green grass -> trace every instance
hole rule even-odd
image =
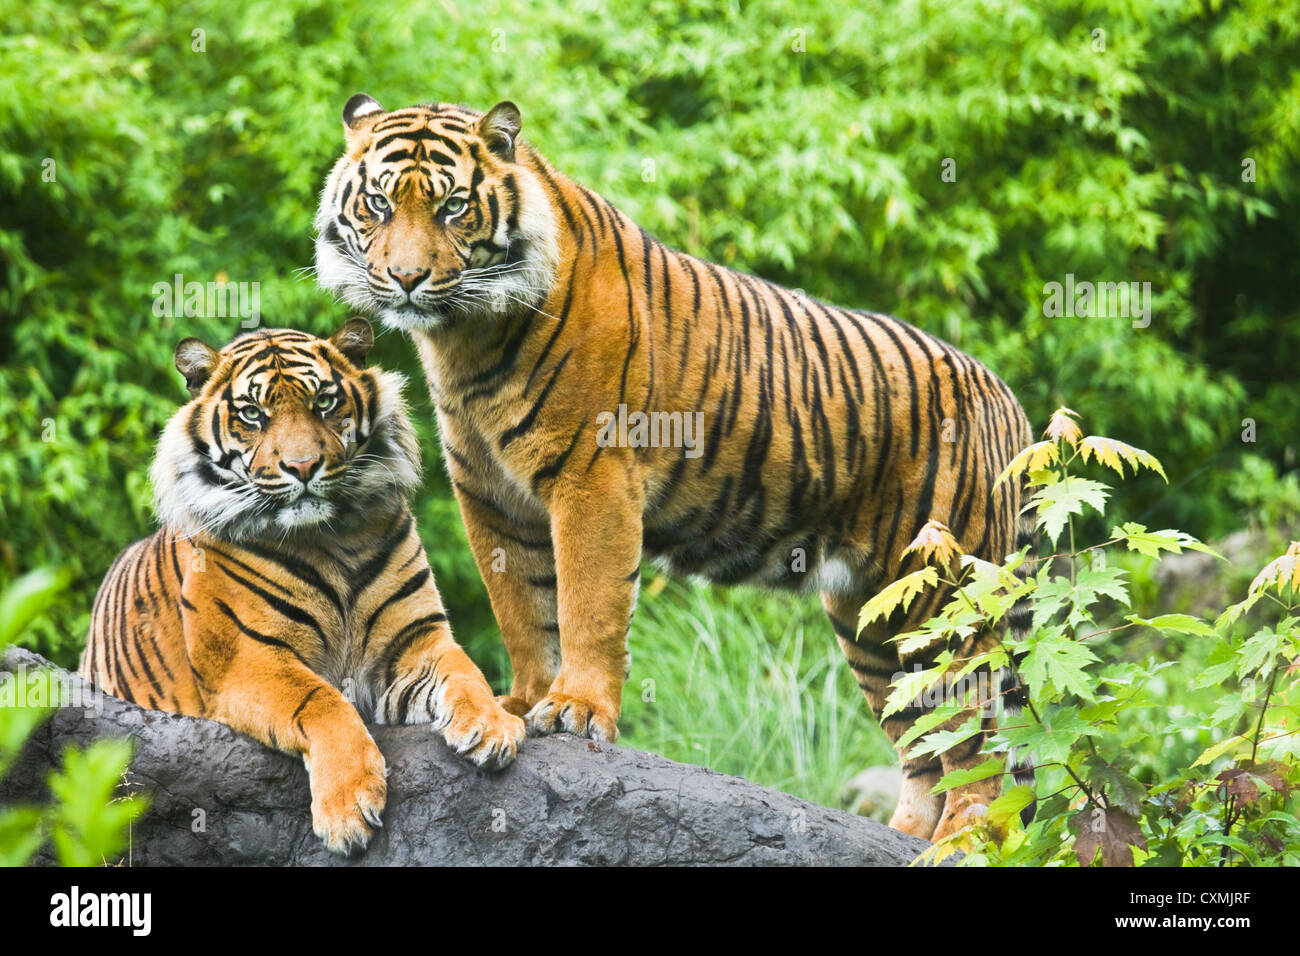
[[[865,767],[896,762],[892,749],[858,689],[816,598],[741,588],[727,589],[649,577],[630,631],[631,673],[624,692],[620,743],[739,776],[828,806],[840,805],[844,784]]]

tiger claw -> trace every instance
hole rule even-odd
[[[617,739],[617,711],[601,707],[580,698],[552,692],[536,704],[530,711],[527,717],[530,734],[542,735],[564,732],[599,741],[612,742]]]
[[[513,761],[519,746],[525,736],[524,720],[493,704],[474,713],[468,704],[443,732],[444,738],[456,753],[478,767],[489,770],[501,769]]]

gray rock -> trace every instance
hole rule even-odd
[[[902,769],[896,765],[870,767],[857,774],[845,785],[843,799],[850,812],[856,814],[875,817],[889,816],[898,804],[902,783]]]
[[[45,800],[45,775],[68,744],[83,746],[103,737],[132,735],[136,749],[123,790],[149,792],[153,806],[133,827],[132,865],[829,865],[894,866],[909,864],[928,844],[861,817],[818,806],[740,779],[622,747],[562,736],[528,739],[515,764],[498,774],[478,770],[457,757],[425,726],[370,728],[389,765],[389,795],[383,826],[364,853],[345,860],[326,851],[311,829],[307,775],[301,763],[215,722],[147,710],[94,692],[90,707],[62,707],[34,734],[17,763],[0,783],[0,804]],[[48,666],[42,657],[12,648],[0,660],[0,670]],[[81,687],[79,679],[68,674],[70,686]]]

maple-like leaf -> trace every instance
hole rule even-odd
[[[1242,601],[1229,606],[1216,620],[1215,627],[1222,629],[1229,627],[1252,608],[1264,595],[1262,591],[1255,591]]]
[[[1216,775],[1216,779],[1220,781],[1220,785],[1217,789],[1216,794],[1222,801],[1229,796],[1237,797],[1239,803],[1249,804],[1259,800],[1259,788],[1252,775],[1248,771],[1241,768],[1229,768]]]
[[[900,750],[905,750],[911,742],[952,719],[960,714],[964,708],[961,703],[953,702],[939,707],[934,710],[920,716],[895,743]]]
[[[1280,632],[1270,627],[1261,627],[1243,643],[1237,651],[1239,661],[1236,674],[1240,678],[1245,678],[1249,673],[1260,670],[1275,660],[1277,656],[1285,651],[1290,642],[1289,630],[1285,629]]]
[[[1163,550],[1178,554],[1184,549],[1195,550],[1225,560],[1222,555],[1187,533],[1174,529],[1166,529],[1158,531],[1148,531],[1143,525],[1133,522],[1127,522],[1111,529],[1111,537],[1117,541],[1124,541],[1128,549],[1153,557],[1159,557],[1159,552]]]
[[[982,716],[978,713],[974,713],[960,726],[953,730],[935,730],[927,734],[917,745],[909,751],[909,759],[930,754],[938,755],[950,750],[957,745],[983,732]]]
[[[1082,737],[1098,737],[1103,735],[1103,731],[1079,715],[1077,708],[1067,706],[1047,705],[1042,712],[1042,723],[1024,716],[1015,724],[1002,728],[1002,732],[1010,745],[1024,752],[1033,754],[1035,762],[1043,763],[1064,762],[1069,759],[1070,752]]]
[[[860,613],[858,628],[859,632],[874,620],[886,618],[899,606],[906,611],[912,601],[927,587],[934,586],[938,581],[938,572],[932,567],[925,567],[893,582],[869,600],[863,607]]]
[[[989,805],[989,822],[995,826],[1003,827],[1019,816],[1022,810],[1034,802],[1035,796],[1033,788],[1026,785],[1017,785],[1006,791]]]
[[[909,707],[921,706],[925,695],[944,681],[944,676],[952,662],[952,650],[945,650],[936,657],[932,668],[896,674],[881,712],[882,718],[901,711]]]
[[[1249,744],[1251,739],[1247,736],[1239,734],[1218,742],[1205,749],[1192,764],[1193,767],[1210,763],[1232,750],[1243,748]]]
[[[1075,852],[1080,866],[1091,866],[1100,851],[1102,865],[1106,867],[1134,867],[1132,847],[1147,848],[1147,844],[1136,819],[1124,810],[1113,806],[1104,809],[1096,808],[1079,813],[1070,821],[1070,828],[1076,833]]]
[[[918,553],[923,564],[947,568],[951,566],[955,557],[961,554],[960,546],[948,527],[940,521],[930,519],[923,527],[913,540],[904,550],[903,554]]]
[[[1077,447],[1082,434],[1081,430],[1075,420],[1079,418],[1078,414],[1072,410],[1063,406],[1054,412],[1044,433],[1046,437],[1054,441],[1065,440],[1071,447]]]
[[[1025,471],[1034,472],[1042,471],[1050,465],[1059,463],[1060,459],[1058,447],[1056,441],[1042,441],[1030,445],[1016,455],[999,476],[995,483],[995,488],[1005,480],[1018,476]]]
[[[1159,630],[1167,630],[1187,634],[1203,636],[1213,636],[1215,632],[1214,626],[1208,622],[1190,615],[1178,613],[1161,615],[1151,619],[1147,619],[1135,614],[1127,615],[1124,619]]]
[[[1291,787],[1284,775],[1288,769],[1286,764],[1280,761],[1266,761],[1261,763],[1249,765],[1249,770],[1256,780],[1262,782],[1272,790],[1289,794]]]
[[[1024,658],[1021,667],[1022,674],[1029,686],[1033,697],[1041,697],[1044,688],[1049,682],[1061,691],[1073,693],[1086,701],[1096,700],[1093,688],[1095,682],[1085,669],[1099,659],[1085,644],[1060,634],[1046,634],[1037,641]]]
[[[1148,793],[1145,786],[1119,766],[1094,755],[1085,759],[1084,766],[1088,779],[1094,788],[1103,790],[1108,805],[1122,809],[1132,816],[1137,817],[1141,811],[1141,803]]]
[[[1140,466],[1144,466],[1158,473],[1167,483],[1168,479],[1159,461],[1148,452],[1117,440],[1100,436],[1089,436],[1081,440],[1078,445],[1080,456],[1086,464],[1094,454],[1099,462],[1113,469],[1122,477],[1124,473],[1122,461],[1127,462],[1136,474]]]
[[[1070,476],[1056,484],[1044,487],[1035,492],[1030,500],[1037,508],[1039,521],[1054,546],[1065,526],[1069,516],[1073,514],[1082,515],[1085,503],[1100,513],[1104,513],[1106,499],[1109,493],[1108,486],[1085,478]]]
[[[1271,586],[1280,592],[1288,588],[1300,594],[1300,541],[1293,541],[1285,553],[1267,564],[1252,581],[1247,592],[1251,594]]]
[[[944,793],[956,787],[963,786],[1004,772],[1004,762],[1002,756],[993,756],[972,768],[960,768],[949,772],[931,789],[930,794],[937,794]]]

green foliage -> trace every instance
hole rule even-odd
[[[145,809],[146,801],[133,797],[115,800],[113,795],[119,780],[130,760],[132,746],[128,740],[100,740],[81,751],[70,749],[65,753],[63,770],[51,774],[49,784],[55,803],[49,815],[49,824],[54,845],[60,863],[66,866],[86,866],[102,864],[118,855],[127,845],[127,831],[131,823]]]
[[[66,576],[49,568],[39,568],[22,576],[0,592],[0,649],[12,643],[30,623],[51,605],[67,585]]]
[[[984,819],[926,852],[928,858],[941,859],[960,846],[966,865],[1296,865],[1300,860],[1300,736],[1300,541],[1255,575],[1246,597],[1211,621],[1180,612],[1147,617],[1132,613],[1125,569],[1109,565],[1107,554],[1127,550],[1150,559],[1188,549],[1215,553],[1196,539],[1178,530],[1151,531],[1137,522],[1123,522],[1096,544],[1077,543],[1074,524],[1083,502],[1104,514],[1110,487],[1076,473],[1091,458],[1124,476],[1124,463],[1142,465],[1164,476],[1162,465],[1144,451],[1080,432],[1069,409],[1059,409],[1047,429],[1048,439],[1020,454],[1003,477],[1010,480],[1026,470],[1036,491],[1027,506],[1057,552],[1025,581],[1013,574],[1021,554],[1001,566],[964,558],[960,570],[936,576],[957,589],[953,598],[917,635],[948,640],[997,623],[1018,599],[1031,602],[1034,626],[1023,639],[1007,634],[994,650],[961,660],[945,650],[934,667],[906,687],[907,700],[938,686],[950,670],[1013,666],[1027,691],[1028,705],[1021,715],[1005,718],[999,734],[984,744],[991,757],[977,769],[948,774],[934,790],[938,792],[1004,771],[1004,753],[1013,748],[1032,757],[1037,785],[1008,789]],[[942,752],[978,730],[978,714],[956,733],[929,730],[962,711],[955,703],[901,741],[911,755]],[[1133,636],[1156,634],[1163,644],[1160,654],[1146,654]],[[901,601],[896,587],[873,599],[884,614]],[[1037,799],[1036,818],[1025,828],[1017,813]]]
[[[1280,476],[1273,463],[1257,455],[1244,455],[1239,469],[1231,473],[1228,493],[1247,517],[1251,526],[1270,530],[1282,527],[1294,527],[1300,524],[1300,475],[1293,471]]]
[[[48,782],[53,799],[45,806],[0,807],[0,866],[22,866],[50,839],[57,859],[64,866],[102,865],[116,858],[127,845],[130,824],[148,805],[143,797],[116,798],[114,794],[131,758],[131,744],[125,740],[99,740],[83,750],[67,748],[61,769],[51,772]],[[58,686],[46,672],[6,676],[0,684],[0,779],[9,771],[32,732],[59,706]],[[50,606],[65,585],[64,576],[45,568],[25,575],[0,592],[0,653],[44,607]]]

